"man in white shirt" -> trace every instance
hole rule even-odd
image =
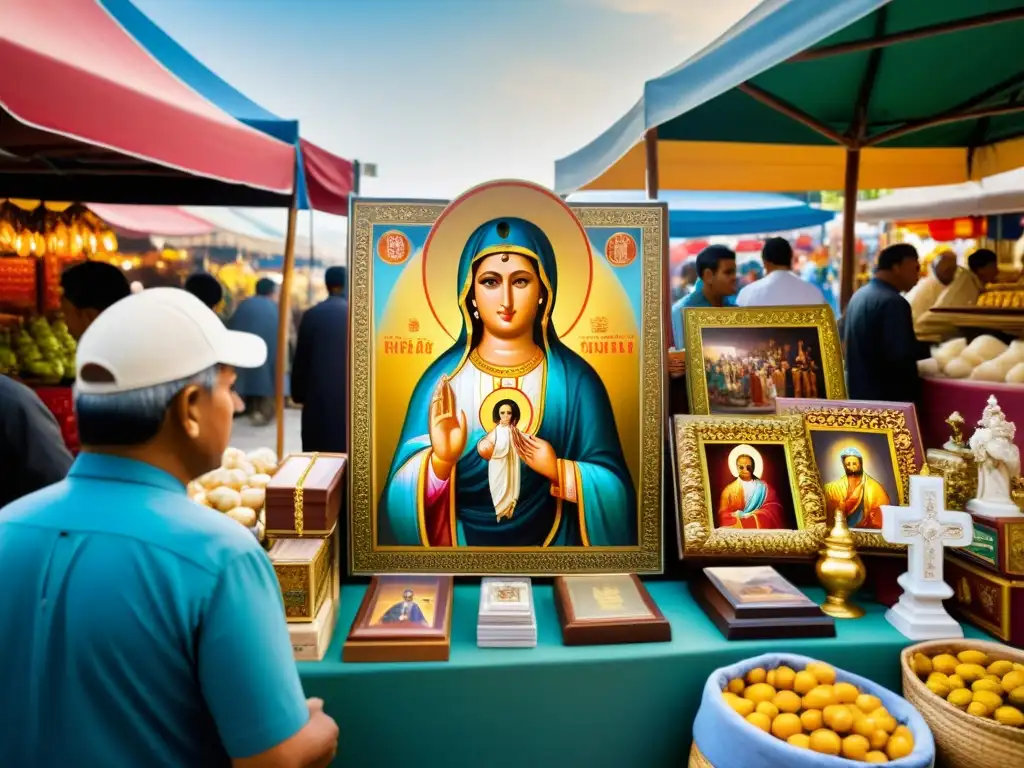
[[[910,303],[913,317],[916,322],[929,310],[934,306],[939,297],[953,281],[958,271],[956,254],[952,251],[946,250],[936,255],[931,263],[928,275],[922,279],[909,291],[905,295],[906,300]]]
[[[773,237],[765,241],[762,251],[762,258],[766,273],[765,277],[746,286],[737,294],[736,305],[742,307],[775,306],[796,306],[826,304],[824,296],[818,287],[802,279],[792,271],[793,252],[791,244],[785,238]]]

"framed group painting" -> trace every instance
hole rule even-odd
[[[687,382],[691,414],[707,415],[767,416],[776,413],[776,401],[783,397],[798,398],[841,399],[845,397],[845,382],[841,346],[834,317],[828,305],[776,308],[685,308],[686,350],[688,365]]]
[[[815,554],[826,533],[825,507],[811,449],[799,416],[755,418],[692,416],[676,416],[675,423],[677,451],[681,555],[687,557],[738,558],[760,560],[802,559]]]
[[[905,551],[905,546],[886,542],[882,536],[882,506],[905,505],[908,501],[910,475],[918,473],[924,461],[923,447],[913,404],[860,401],[832,401],[797,399],[778,399],[777,406],[780,415],[798,415],[802,419],[821,483],[827,518],[831,521],[838,509],[844,513],[858,548],[863,551]]]
[[[350,562],[352,573],[550,574],[600,572],[659,572],[662,568],[661,513],[664,411],[667,208],[657,202],[626,205],[568,205],[547,189],[526,182],[502,181],[479,186],[450,203],[407,200],[353,200],[350,216],[351,407]]]

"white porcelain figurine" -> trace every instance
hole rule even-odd
[[[1016,427],[1007,420],[995,396],[990,396],[978,426],[969,442],[977,466],[978,476],[977,497],[968,502],[967,510],[972,513],[991,518],[1024,516],[1011,497],[1011,484],[1021,471],[1020,451],[1014,442]]]

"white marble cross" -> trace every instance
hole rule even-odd
[[[908,507],[882,506],[883,521],[882,534],[886,542],[908,544],[908,571],[899,577],[898,582],[904,590],[897,605],[887,612],[887,619],[907,637],[917,640],[962,636],[962,630],[947,614],[941,601],[952,596],[952,589],[943,581],[943,560],[945,547],[970,545],[973,540],[973,520],[967,513],[945,510],[944,478],[914,475],[910,479],[910,503]]]

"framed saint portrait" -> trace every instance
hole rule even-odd
[[[364,599],[351,630],[350,639],[365,640],[373,639],[382,640],[392,639],[401,640],[418,637],[429,638],[433,637],[444,638],[450,623],[450,609],[452,597],[450,577],[426,575],[419,576],[382,575],[374,579],[364,595]]]
[[[769,416],[775,413],[778,398],[842,399],[846,396],[843,360],[836,323],[830,307],[820,306],[769,308],[685,308],[687,383],[691,413],[701,415]]]
[[[802,559],[815,554],[825,532],[824,503],[811,452],[800,416],[753,418],[701,416],[677,416],[675,420],[676,446],[678,461],[681,556],[775,560]]]
[[[847,401],[779,400],[781,413],[799,415],[803,420],[823,489],[827,520],[833,520],[836,511],[843,511],[859,549],[904,551],[905,545],[887,543],[881,535],[883,505],[906,505],[908,498],[910,477],[919,471],[922,461],[920,445],[913,405]]]
[[[350,218],[351,291],[350,400],[350,570],[357,574],[394,572],[551,575],[569,572],[658,572],[662,569],[661,514],[664,409],[667,210],[664,204],[568,205],[550,191],[528,182],[498,181],[474,188],[451,203],[391,200],[353,200]]]

